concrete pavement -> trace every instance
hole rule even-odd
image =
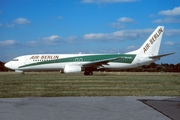
[[[180,113],[180,98],[174,97],[125,97],[120,97],[38,97],[16,98],[0,98],[0,120],[168,120],[172,119],[177,120],[180,116],[178,113]]]

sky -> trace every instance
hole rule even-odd
[[[165,28],[159,54],[163,54],[173,52],[177,53],[170,56],[164,57],[156,63],[162,63],[175,64],[180,63],[180,0],[155,0],[157,1],[149,0],[0,0],[0,61],[6,62],[18,56],[29,54],[76,54],[81,53],[85,54],[126,53],[138,49],[156,28],[158,26],[164,26]]]

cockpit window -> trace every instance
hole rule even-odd
[[[20,59],[14,58],[13,61],[18,61]]]

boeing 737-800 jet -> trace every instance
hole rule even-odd
[[[11,61],[10,61],[5,64],[5,68],[6,67],[16,71],[14,72],[22,72],[23,75],[25,70],[26,71],[53,70],[59,70],[64,73],[75,73],[79,72],[84,71],[84,75],[93,75],[93,71],[100,70],[118,70],[122,69],[133,68],[144,65],[147,65],[158,60],[162,57],[173,54],[175,53],[171,53],[158,55],[159,50],[162,37],[164,31],[164,27],[162,26],[158,26],[155,31],[154,31],[140,48],[134,51],[123,54],[36,54],[20,56],[15,58]]]

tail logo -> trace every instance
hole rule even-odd
[[[152,37],[148,42],[148,44],[147,42],[143,48],[144,53],[146,53],[149,49],[151,46],[152,45],[156,42],[157,38],[160,36],[163,31],[162,28],[159,28],[159,29]]]

